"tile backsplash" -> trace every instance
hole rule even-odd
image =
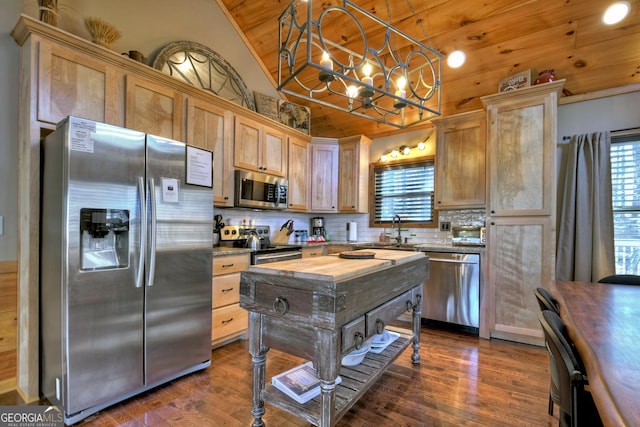
[[[260,211],[237,209],[215,209],[215,214],[221,214],[225,224],[238,225],[247,224],[266,225],[270,226],[272,236],[289,219],[294,219],[294,230],[311,230],[310,222],[311,218],[320,216],[324,218],[325,226],[330,241],[347,242],[347,222],[357,222],[357,242],[371,242],[379,240],[380,233],[386,231],[390,235],[393,231],[389,228],[369,228],[369,214],[330,214],[308,213],[295,213],[280,211],[272,211],[268,210]],[[408,238],[408,243],[451,243],[451,236],[449,231],[441,231],[437,228],[412,228],[402,225],[402,238]],[[455,210],[439,211],[439,221],[449,221],[451,226],[466,225],[484,225],[486,213],[484,209]],[[294,243],[294,235],[292,233],[290,243]]]

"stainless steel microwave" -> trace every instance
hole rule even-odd
[[[234,205],[238,207],[268,209],[283,209],[287,208],[287,201],[288,183],[287,179],[267,174],[240,170],[235,170],[235,192]]]

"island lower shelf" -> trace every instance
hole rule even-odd
[[[413,336],[412,332],[401,328],[390,327],[386,328],[401,335],[383,351],[377,354],[371,352],[367,353],[362,363],[358,365],[349,367],[344,366],[340,368],[341,383],[336,386],[335,400],[336,414],[336,420],[340,419],[358,400],[382,375],[386,370],[413,341]],[[299,404],[269,383],[265,385],[262,396],[264,401],[295,415],[316,426],[321,424],[321,396],[317,397],[304,404]]]

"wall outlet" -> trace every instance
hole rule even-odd
[[[440,231],[450,231],[451,227],[451,223],[448,221],[440,221],[439,225]]]

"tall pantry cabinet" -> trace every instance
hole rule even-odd
[[[555,277],[556,179],[557,102],[564,84],[563,80],[481,98],[487,110],[487,131],[489,194],[486,222],[488,239],[487,248],[488,267],[486,271],[483,301],[485,319],[480,328],[481,335],[541,345],[545,342],[537,318],[538,306],[533,294],[536,287],[547,287]]]

